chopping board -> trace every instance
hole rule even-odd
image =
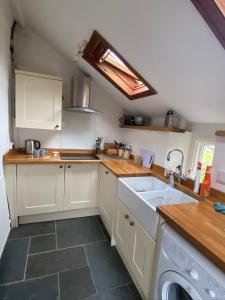
[[[155,153],[152,151],[147,149],[141,148],[140,151],[140,155],[142,158],[142,166],[147,168],[151,168],[151,166],[155,157]]]

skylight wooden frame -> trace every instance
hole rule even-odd
[[[82,57],[90,64],[109,81],[119,90],[127,97],[131,100],[133,100],[157,94],[156,90],[125,60],[122,55],[120,55],[116,49],[109,43],[96,31],[94,31],[89,41],[84,50],[83,56]],[[103,64],[99,61],[102,56],[106,51],[108,49],[110,49],[128,68],[144,85],[143,85],[138,88],[131,88],[132,84],[129,83],[129,75],[121,69],[116,66],[111,65],[107,62]],[[109,75],[107,75],[106,71],[102,71],[105,67]],[[132,77],[130,75],[130,80]],[[144,90],[147,88],[149,90]],[[130,82],[132,83],[132,79]]]
[[[199,12],[205,20],[225,50],[225,18],[223,14],[223,13],[215,2],[214,0],[191,0]]]

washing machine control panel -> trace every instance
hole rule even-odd
[[[199,293],[204,300],[208,300],[212,299],[219,300],[225,300],[225,274],[221,271],[197,250],[190,244],[175,232],[173,230],[169,230],[164,232],[161,242],[161,254],[160,254],[165,261],[165,265],[169,265],[170,270],[175,271],[181,275],[192,284]]]

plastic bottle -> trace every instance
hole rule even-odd
[[[200,162],[198,162],[196,174],[194,186],[193,192],[198,193],[199,193],[200,183],[200,178],[202,166],[202,163]]]
[[[200,194],[201,197],[208,197],[209,193],[209,191],[211,184],[211,170],[212,166],[207,166],[205,176],[203,181],[201,185]]]

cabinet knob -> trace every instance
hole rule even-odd
[[[59,125],[55,125],[55,128],[59,128],[60,126]]]
[[[130,226],[134,226],[134,222],[132,220],[130,223]]]
[[[109,172],[107,171],[105,171],[105,174],[109,174]]]
[[[70,164],[69,166],[68,164],[68,168],[71,168]]]
[[[125,214],[125,219],[129,219],[129,215],[127,214]]]
[[[62,164],[61,166],[60,164],[59,168],[63,168]]]

